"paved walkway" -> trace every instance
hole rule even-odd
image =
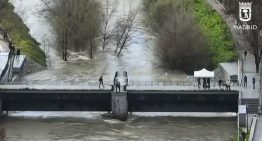
[[[262,117],[259,117],[257,121],[255,130],[253,138],[253,141],[261,141],[262,139]]]
[[[99,83],[97,82],[93,82],[73,83],[68,83],[60,82],[62,83],[50,82],[42,82],[44,83],[39,82],[36,84],[34,84],[30,82],[31,83],[25,84],[27,83],[16,83],[12,85],[0,85],[0,89],[32,89],[51,90],[58,89],[58,90],[62,89],[67,90],[99,90]],[[147,86],[143,86],[131,85],[126,89],[131,90],[176,90],[187,91],[185,90],[200,91],[207,91],[212,90],[221,91],[225,91],[227,90],[223,87],[224,88],[219,88],[218,86],[214,87],[212,87],[209,89],[198,88],[197,86],[189,86],[171,85],[167,86],[161,85],[155,86],[157,85]],[[103,89],[101,86],[101,89],[109,90],[111,89],[111,85],[110,83],[106,83],[104,82],[105,87]],[[235,90],[238,91],[242,88],[236,87],[231,87],[231,90]]]
[[[247,54],[246,58],[244,58],[243,65],[243,76],[247,76],[247,87],[245,88],[243,88],[242,93],[244,98],[259,98],[259,94],[260,88],[259,84],[260,82],[260,78],[259,74],[256,73],[254,56],[250,54]],[[253,85],[252,80],[254,76],[256,80],[255,85],[255,89],[253,89]]]

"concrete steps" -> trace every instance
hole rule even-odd
[[[248,105],[247,112],[250,114],[257,114],[258,110],[258,108],[259,100],[255,98],[250,98],[246,99],[242,99],[241,101],[241,105]]]

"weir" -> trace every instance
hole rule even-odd
[[[112,117],[122,120],[126,120],[127,118],[128,112],[233,112],[238,113],[238,101],[239,91],[229,91],[207,90],[203,91],[185,90],[150,90],[128,91],[115,92],[110,90],[42,90],[32,89],[8,90],[0,89],[0,95],[2,102],[2,111],[106,111],[104,112],[112,111]]]

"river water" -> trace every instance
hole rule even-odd
[[[72,117],[54,117],[57,115],[49,116],[53,114],[43,115],[43,113],[39,113],[35,115],[35,113],[26,113],[31,116],[19,113],[18,115],[15,114],[11,117],[1,119],[0,124],[5,130],[6,141],[115,141],[119,140],[124,141],[129,140],[138,141],[136,140],[145,141],[230,141],[236,130],[236,120],[233,118],[205,118],[173,117],[166,116],[164,117],[150,117],[134,115],[130,116],[127,122],[122,122],[117,120],[111,119],[106,116],[100,116],[104,114],[96,113],[74,113],[84,115],[88,118]],[[67,113],[67,116],[72,115],[72,113]]]
[[[199,113],[188,114],[168,113],[136,113],[128,118],[128,122],[123,122],[109,118],[107,114],[96,112],[97,113],[87,112],[15,112],[6,117],[0,119],[0,129],[4,129],[6,141],[101,141],[105,140],[109,141],[124,140],[163,141],[171,140],[180,141],[230,141],[236,131],[236,127],[237,123],[234,114],[224,115],[216,114],[211,118],[211,114],[206,114],[206,117],[199,118]],[[186,75],[182,73],[161,69],[157,64],[154,51],[152,38],[143,31],[139,32],[134,40],[134,44],[124,50],[121,57],[118,59],[112,51],[113,47],[108,47],[105,52],[99,51],[97,57],[91,61],[85,53],[74,53],[69,62],[65,62],[61,61],[52,47],[52,30],[50,26],[43,16],[39,12],[42,8],[40,0],[9,0],[15,7],[15,11],[20,15],[24,22],[30,28],[30,33],[38,42],[42,43],[42,49],[48,53],[49,59],[48,63],[49,65],[48,70],[28,75],[23,79],[28,80],[61,81],[74,81],[96,79],[99,75],[103,74],[106,79],[110,80],[114,71],[121,69],[128,71],[130,79],[137,80],[148,80],[152,81],[161,80],[172,80],[181,81],[185,79]],[[132,2],[132,7],[138,8],[141,4],[141,0],[120,0],[118,13],[123,13],[123,10]],[[49,49],[43,44],[50,43]]]

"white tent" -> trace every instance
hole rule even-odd
[[[199,71],[194,71],[194,77],[197,78],[214,78],[214,71],[209,71],[204,68],[205,69],[203,69]]]

